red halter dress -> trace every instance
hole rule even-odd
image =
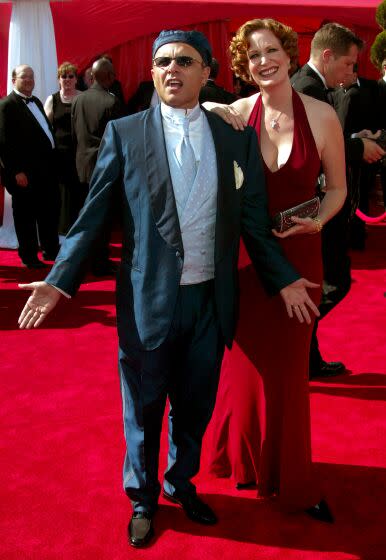
[[[225,352],[216,406],[211,425],[213,440],[210,469],[216,476],[227,477],[232,476],[237,483],[256,482],[259,496],[278,495],[281,504],[288,510],[304,509],[321,501],[320,492],[312,477],[309,386],[308,375],[309,348],[313,325],[300,324],[296,318],[289,319],[281,296],[267,297],[242,244],[239,258],[240,280],[240,319],[233,349]],[[270,215],[315,197],[315,187],[320,168],[320,159],[303,104],[298,94],[293,90],[294,130],[292,150],[287,162],[275,172],[271,172],[264,163]],[[302,234],[278,241],[288,259],[302,276],[315,283],[322,283],[321,235]],[[255,128],[259,137],[262,117],[262,101],[259,95],[249,120],[249,125]],[[314,303],[319,304],[320,290],[314,289],[309,291]]]

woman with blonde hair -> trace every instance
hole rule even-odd
[[[313,325],[291,320],[277,298],[267,296],[252,269],[245,250],[241,247],[239,264],[241,296],[240,320],[233,348],[224,357],[217,403],[212,424],[214,436],[211,469],[217,476],[233,476],[239,488],[256,484],[260,498],[276,496],[283,507],[289,511],[304,510],[318,520],[332,522],[333,518],[312,473],[308,368],[309,347]],[[272,216],[316,197],[316,185],[322,166],[326,181],[325,194],[316,217],[292,217],[292,227],[281,233],[273,231],[288,259],[301,275],[316,283],[322,284],[322,268],[320,232],[325,223],[342,207],[346,194],[343,135],[336,114],[329,105],[293,91],[288,76],[297,63],[298,54],[297,35],[291,28],[271,19],[255,19],[242,25],[231,42],[232,70],[242,79],[258,86],[260,93],[236,101],[230,106],[207,104],[203,105],[216,112],[235,127],[243,128],[245,122],[256,129],[264,167],[268,196],[269,211]],[[318,305],[320,294],[317,289],[313,295],[314,304]],[[301,310],[295,308],[293,313],[299,317]]]

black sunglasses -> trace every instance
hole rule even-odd
[[[161,68],[165,68],[169,67],[173,60],[175,60],[178,66],[186,68],[192,66],[193,62],[197,62],[203,66],[203,62],[193,58],[193,57],[181,55],[182,56],[170,57],[165,56],[163,57],[158,57],[153,60],[153,65]]]
[[[75,77],[75,74],[71,73],[72,74],[63,74],[59,76],[63,79],[69,78],[70,79],[71,79]]]

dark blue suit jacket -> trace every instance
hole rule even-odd
[[[87,261],[113,211],[115,198],[119,197],[119,208],[123,225],[122,258],[117,281],[117,307],[118,329],[121,348],[127,353],[132,345],[150,350],[159,346],[167,336],[173,316],[183,265],[184,251],[167,157],[160,108],[159,106],[137,114],[110,122],[107,126],[92,179],[90,192],[83,211],[69,233],[53,268],[46,280],[73,296],[80,285]],[[215,243],[215,300],[222,331],[227,344],[231,346],[238,312],[238,275],[237,268],[240,234],[244,238],[247,248],[268,292],[273,294],[300,277],[284,257],[278,244],[271,234],[270,220],[267,213],[265,184],[255,131],[249,127],[243,132],[235,131],[214,114],[206,113],[213,137],[217,156],[218,184],[217,215]],[[234,161],[243,169],[244,181],[240,188],[236,188]]]

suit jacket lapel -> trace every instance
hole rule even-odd
[[[306,69],[306,74],[314,78],[325,88],[323,81],[317,73],[306,63],[305,67]]]
[[[172,246],[183,255],[183,247],[181,234],[173,188],[171,180],[165,143],[160,106],[159,105],[153,109],[149,109],[145,118],[144,131],[144,149],[147,171],[148,182],[147,181],[153,215],[160,234],[168,244]]]
[[[22,97],[14,92],[12,92],[15,102],[19,104],[19,106],[23,107],[23,112],[24,110],[26,116],[34,126],[38,126],[45,139],[50,142],[49,138],[36,118],[33,114],[28,108],[25,102]],[[45,113],[42,104],[38,98],[34,97],[34,100],[36,105],[42,114],[47,123],[53,137],[55,144],[56,143],[53,131],[52,126]]]
[[[40,99],[35,97],[35,103],[44,117],[51,132],[53,136],[54,140],[55,140],[53,129],[52,125],[47,116],[44,110],[44,107],[40,100]]]
[[[306,69],[306,75],[307,75],[315,79],[319,82],[320,86],[326,93],[327,96],[328,89],[325,84],[321,78],[318,74],[318,73],[313,70],[308,64],[305,65]]]
[[[212,132],[217,158],[217,171],[218,181],[217,204],[215,246],[215,263],[219,262],[229,246],[234,240],[234,231],[231,226],[234,221],[234,206],[235,202],[234,191],[235,188],[233,180],[234,176],[233,169],[233,159],[227,155],[226,143],[224,143],[224,129],[221,122],[219,122],[217,117],[204,109],[206,115]]]

